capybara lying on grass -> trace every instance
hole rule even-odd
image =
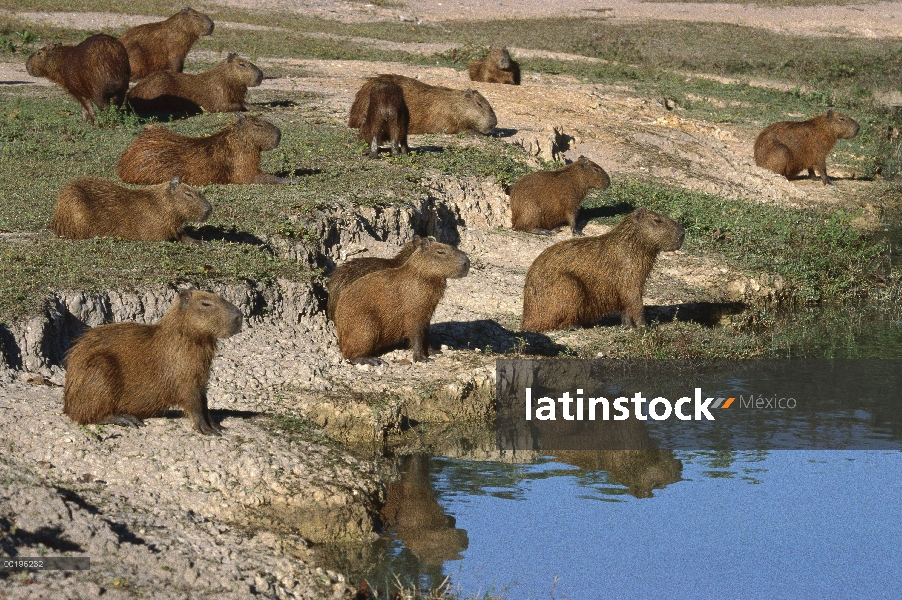
[[[49,44],[31,55],[26,62],[26,70],[31,76],[47,78],[60,86],[81,103],[83,120],[94,123],[96,116],[92,103],[102,111],[111,103],[117,106],[123,105],[128,89],[130,72],[128,56],[125,47],[115,38],[102,33],[88,38],[76,46]]]
[[[613,311],[621,311],[623,325],[646,325],[642,298],[645,282],[659,252],[678,250],[684,241],[684,227],[665,216],[639,207],[610,231],[600,236],[573,238],[550,246],[537,257],[527,272],[524,289],[522,330],[538,332],[592,324]]]
[[[159,71],[148,76],[133,87],[127,95],[129,103],[138,114],[171,113],[199,114],[203,110],[209,112],[234,112],[250,110],[250,106],[245,99],[248,87],[258,87],[263,79],[263,72],[251,62],[234,54],[229,53],[228,57],[206,72],[195,74],[167,71]]]
[[[495,47],[482,59],[470,62],[468,66],[469,77],[473,81],[516,85],[520,85],[520,71],[519,64],[512,60],[507,49],[502,47]]]
[[[334,314],[341,292],[354,281],[367,274],[375,271],[402,266],[413,253],[421,245],[422,239],[418,236],[414,236],[413,240],[404,245],[398,253],[391,259],[372,257],[365,257],[350,260],[336,267],[329,277],[327,288],[328,292],[327,315],[329,319],[334,320]]]
[[[139,241],[170,241],[197,242],[182,230],[186,221],[205,221],[212,211],[212,207],[203,194],[183,183],[176,177],[169,182],[142,189],[130,189],[102,179],[85,178],[72,181],[60,191],[51,227],[58,236],[73,239],[82,239],[107,236]]]
[[[807,168],[810,179],[816,179],[815,169],[820,171],[822,181],[825,185],[833,183],[826,172],[826,159],[838,139],[852,139],[858,134],[860,127],[858,123],[846,115],[829,109],[826,113],[801,122],[785,121],[772,124],[761,131],[754,144],[754,154],[756,165],[771,170],[791,180]]]
[[[164,21],[137,26],[125,31],[120,39],[127,51],[131,67],[131,79],[139,79],[159,71],[182,72],[185,58],[191,47],[199,37],[211,35],[214,29],[214,22],[207,16],[187,7]]]
[[[405,76],[383,74],[368,80],[358,93],[352,106],[348,124],[351,128],[360,128],[366,120],[371,88],[381,82],[390,81],[401,87],[410,116],[407,134],[442,133],[454,133],[465,132],[487,134],[491,132],[497,124],[497,119],[488,101],[477,91],[468,89],[464,91],[429,85]]]
[[[277,127],[264,120],[240,113],[234,123],[210,136],[195,138],[175,133],[159,126],[148,126],[125,151],[118,162],[116,170],[120,178],[127,183],[144,184],[162,183],[176,176],[189,185],[226,184],[264,184],[289,183],[286,179],[260,172],[260,152],[274,149],[280,144],[281,132]]]
[[[334,317],[340,347],[343,357],[356,363],[377,364],[382,362],[373,356],[382,349],[407,340],[411,342],[413,362],[421,361],[429,356],[429,325],[434,311],[446,288],[446,278],[459,278],[468,274],[469,260],[466,254],[450,246],[424,239],[402,266],[373,272],[359,278],[344,289],[336,305]]]
[[[515,230],[546,234],[551,234],[549,230],[563,223],[568,223],[573,234],[578,235],[576,227],[579,207],[590,189],[606,189],[610,184],[609,177],[602,167],[581,155],[578,160],[568,165],[553,171],[540,171],[529,174],[518,180],[510,189],[510,196],[512,215],[512,226]]]
[[[207,395],[207,386],[211,364],[217,349],[217,339],[230,337],[241,330],[242,316],[237,307],[214,294],[195,290],[183,290],[159,323],[153,325],[126,323],[103,325],[90,330],[79,338],[66,357],[67,372],[64,389],[64,413],[80,424],[115,424],[141,426],[143,419],[163,415],[172,406],[178,406],[191,418],[195,430],[205,434],[218,434],[222,428],[210,418]]]

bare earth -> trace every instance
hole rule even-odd
[[[67,539],[95,558],[90,572],[60,578],[44,574],[10,577],[11,597],[96,597],[103,588],[109,597],[225,597],[318,598],[349,593],[342,575],[317,569],[307,541],[368,536],[382,491],[374,465],[337,448],[276,432],[259,413],[286,413],[308,418],[334,438],[375,441],[404,414],[422,422],[479,419],[487,408],[472,398],[492,386],[494,353],[515,351],[524,277],[532,260],[550,244],[570,237],[565,230],[548,239],[509,231],[508,198],[495,181],[434,180],[429,191],[460,214],[460,248],[469,253],[473,267],[467,278],[451,281],[433,320],[433,340],[445,350],[430,363],[410,365],[408,349],[386,354],[386,367],[355,367],[341,359],[333,327],[320,312],[308,311],[293,321],[258,320],[222,345],[210,382],[211,408],[225,413],[226,436],[212,440],[190,432],[186,419],[154,419],[142,430],[75,427],[60,411],[63,373],[58,367],[34,366],[48,386],[22,383],[23,374],[0,370],[0,444],[9,451],[0,464],[0,540],[15,528],[28,534],[49,523],[58,527],[55,544]],[[831,159],[831,175],[841,178],[833,188],[809,181],[791,182],[755,166],[750,151],[757,129],[695,120],[624,87],[582,83],[570,77],[527,73],[521,87],[469,83],[465,73],[446,68],[387,63],[260,58],[259,66],[289,73],[252,90],[249,100],[317,91],[317,110],[341,123],[364,77],[389,71],[456,88],[478,87],[495,109],[502,138],[544,158],[590,157],[612,175],[652,175],[694,190],[800,207],[812,204],[852,203],[867,183],[856,180],[854,170]],[[902,2],[783,9],[745,5],[573,0],[568,2],[426,0],[382,7],[347,1],[293,0],[218,0],[222,4],[262,10],[290,11],[346,21],[481,19],[592,15],[625,22],[665,19],[735,23],[789,33],[847,36],[892,37],[902,35]],[[781,282],[729,268],[717,257],[674,252],[662,255],[648,283],[644,303],[662,317],[698,303],[724,303],[769,297],[779,292]],[[404,214],[361,214],[390,233],[378,241],[361,228],[348,229],[332,247],[320,249],[339,260],[362,253],[388,257],[411,235]],[[21,19],[85,29],[132,26],[155,18],[95,13],[22,12]],[[28,76],[21,61],[0,63],[0,86],[6,92],[52,85]],[[610,328],[549,334],[549,343],[604,348]],[[876,223],[877,209],[863,202],[862,227]],[[396,397],[377,408],[357,397]],[[434,53],[440,46],[403,44],[397,47]],[[213,60],[220,55],[194,52],[186,61]],[[469,458],[491,457],[491,444],[472,452]],[[435,390],[440,401],[424,399],[423,389]],[[601,234],[606,227],[589,224],[586,234]],[[72,311],[84,298],[73,297],[64,302]],[[238,22],[218,25],[254,29]],[[540,53],[524,47],[514,54]],[[37,552],[37,542],[20,550]],[[412,135],[412,148],[423,143]]]

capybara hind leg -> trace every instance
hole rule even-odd
[[[358,364],[373,364],[375,363],[357,361],[358,358],[371,358],[379,349],[378,345],[380,330],[378,323],[373,322],[372,318],[365,316],[346,328],[340,319],[337,324],[339,331],[339,345],[344,358]]]
[[[89,122],[93,124],[95,121],[95,113],[92,105],[90,100],[86,98],[80,98],[79,100],[82,105],[82,117],[85,122]]]
[[[371,140],[369,148],[367,155],[372,158],[378,157],[378,135],[374,134]]]
[[[551,292],[555,298],[548,298],[548,292],[544,290],[540,293],[534,293],[531,304],[532,308],[528,316],[524,310],[523,329],[531,331],[546,331],[567,328],[574,325],[582,324],[578,310],[586,304],[587,299],[582,284],[568,276],[562,276]],[[555,300],[566,297],[567,301]]]
[[[113,415],[109,415],[97,423],[100,424],[106,424],[126,426],[136,428],[143,426],[144,424],[143,420],[132,415],[124,414],[115,414]]]

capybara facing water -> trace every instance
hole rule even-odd
[[[119,323],[99,326],[83,334],[68,352],[66,359],[67,372],[64,389],[64,413],[80,424],[100,423],[139,426],[145,418],[164,415],[170,406],[179,406],[190,417],[196,430],[204,434],[219,434],[221,426],[211,420],[207,397],[207,385],[211,365],[217,349],[217,339],[230,337],[241,330],[242,316],[237,307],[214,294],[196,290],[182,290],[158,324]]]
[[[422,244],[422,239],[418,236],[414,236],[413,240],[404,245],[398,253],[392,258],[364,257],[350,260],[336,267],[329,277],[327,288],[328,293],[327,314],[328,319],[334,320],[335,308],[342,291],[354,281],[367,274],[375,271],[402,266],[413,253]]]
[[[623,325],[646,325],[642,298],[645,282],[659,252],[678,250],[684,241],[684,227],[665,216],[639,207],[610,231],[600,236],[573,238],[550,246],[537,257],[528,270],[524,286],[523,315],[521,327],[524,331],[545,331],[592,324],[613,311],[622,311]]]
[[[828,109],[828,112],[800,122],[789,121],[777,122],[766,127],[757,137],[754,146],[755,161],[758,166],[769,169],[791,180],[807,168],[810,179],[816,179],[815,168],[820,172],[822,181],[825,185],[833,183],[826,172],[826,159],[838,139],[852,139],[858,134],[860,127],[858,123],[845,114]]]
[[[516,85],[520,85],[520,71],[519,64],[512,60],[507,49],[503,47],[494,47],[484,58],[468,63],[469,78],[473,81]]]
[[[202,110],[209,112],[238,112],[252,109],[245,100],[248,87],[258,87],[263,79],[263,73],[258,67],[249,61],[233,53],[205,73],[195,74],[167,71],[159,71],[148,76],[133,87],[127,95],[129,103],[138,114],[162,112],[180,112],[197,115]]]
[[[214,23],[208,16],[186,7],[174,15],[163,21],[136,26],[124,32],[120,39],[127,51],[131,67],[131,79],[143,78],[155,72],[164,71],[182,72],[185,58],[191,47],[199,37],[211,35],[214,29]]]
[[[359,129],[360,138],[369,143],[369,156],[377,158],[379,145],[387,141],[391,141],[391,150],[393,155],[408,154],[407,134],[410,118],[408,109],[404,101],[403,91],[396,83],[385,80],[380,80],[370,87],[365,86],[358,92],[358,96],[362,93],[369,93],[365,118]],[[355,104],[359,101],[355,97]]]
[[[289,183],[286,179],[260,172],[260,156],[262,151],[275,149],[279,144],[282,132],[273,124],[258,118],[240,113],[234,123],[210,136],[195,138],[175,133],[161,126],[148,126],[134,141],[119,159],[116,169],[120,178],[127,183],[144,184],[162,183],[176,176],[189,185],[226,184],[264,184]]]
[[[578,234],[576,227],[579,207],[590,189],[607,189],[610,184],[610,178],[601,166],[581,155],[578,160],[568,165],[553,171],[540,171],[529,174],[518,180],[510,189],[510,197],[513,229],[537,233],[550,234],[549,230],[565,222],[569,224],[571,231],[574,235]]]
[[[497,124],[497,119],[488,101],[477,91],[469,89],[464,91],[429,85],[405,76],[382,74],[368,80],[357,94],[351,109],[348,125],[352,128],[359,128],[364,123],[367,114],[371,88],[380,82],[389,81],[401,87],[410,118],[407,134],[442,133],[454,133],[465,132],[487,134],[491,132]]]
[[[377,364],[382,361],[373,357],[379,350],[407,340],[411,342],[413,362],[421,361],[429,356],[429,325],[434,311],[446,288],[446,279],[465,277],[469,268],[469,260],[466,254],[448,245],[424,239],[401,267],[374,271],[354,281],[342,292],[335,308],[334,320],[343,357],[356,363]]]
[[[88,38],[76,46],[49,44],[31,55],[26,62],[27,71],[30,75],[49,79],[60,86],[81,103],[83,120],[94,123],[96,116],[92,103],[102,111],[111,103],[120,107],[125,100],[128,89],[130,72],[128,55],[124,46],[116,38],[103,34],[98,34]]]
[[[138,241],[170,241],[197,242],[183,231],[185,221],[206,221],[213,209],[204,195],[175,177],[169,182],[142,189],[130,189],[102,179],[85,178],[72,181],[60,191],[51,227],[59,237],[74,239],[108,236]]]

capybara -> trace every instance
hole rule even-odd
[[[410,118],[407,134],[442,133],[456,133],[463,132],[489,134],[497,124],[497,119],[488,101],[477,91],[469,89],[464,91],[429,85],[405,76],[382,74],[368,80],[357,94],[351,108],[348,126],[352,128],[360,128],[364,122],[367,114],[371,88],[380,82],[389,81],[401,87]]]
[[[607,189],[611,183],[609,177],[602,167],[581,155],[578,160],[568,165],[553,171],[540,171],[529,174],[519,179],[510,189],[510,197],[512,216],[512,226],[515,230],[546,234],[551,234],[549,230],[565,222],[569,224],[572,234],[578,235],[576,227],[579,207],[590,189]]]
[[[64,238],[79,239],[107,236],[139,241],[169,241],[198,242],[182,231],[186,221],[205,221],[213,209],[203,194],[174,177],[170,182],[143,189],[130,189],[102,179],[84,178],[72,181],[60,191],[51,227],[57,235]]]
[[[446,279],[465,277],[469,268],[469,260],[466,254],[448,245],[424,239],[402,266],[373,272],[358,279],[345,288],[336,304],[334,318],[340,347],[343,357],[356,363],[369,364],[382,363],[373,356],[381,349],[409,340],[412,348],[414,362],[425,360],[429,353],[429,325],[434,311],[446,288]]]
[[[198,114],[203,110],[209,112],[238,112],[252,109],[245,100],[247,88],[259,86],[263,79],[263,72],[251,62],[233,53],[206,72],[195,74],[167,71],[159,71],[148,76],[133,87],[128,94],[128,101],[137,114],[146,114],[162,112]]]
[[[524,287],[522,330],[538,332],[592,324],[613,311],[621,311],[623,325],[646,325],[642,298],[645,282],[659,252],[678,250],[684,241],[684,228],[668,217],[639,207],[608,232],[600,236],[573,238],[550,246],[537,257],[528,270]]]
[[[482,59],[468,63],[468,70],[469,76],[472,81],[518,85],[520,84],[520,71],[519,64],[512,60],[507,49],[503,47],[495,47]]]
[[[756,139],[754,146],[755,161],[758,166],[769,169],[791,180],[807,168],[810,179],[816,179],[815,168],[819,171],[824,185],[833,184],[826,171],[826,159],[838,139],[852,139],[858,134],[860,127],[858,123],[845,114],[831,110],[826,113],[801,122],[785,121],[772,124],[763,129]]]
[[[336,267],[334,271],[330,274],[327,286],[328,295],[327,310],[327,317],[334,321],[335,307],[342,291],[354,281],[367,274],[375,271],[402,266],[413,253],[421,245],[422,239],[418,236],[414,236],[413,240],[404,245],[398,253],[392,258],[364,257],[350,260]]]
[[[103,34],[97,34],[88,38],[76,46],[49,44],[31,55],[26,62],[26,69],[30,75],[49,79],[60,86],[81,103],[83,120],[94,123],[96,116],[92,103],[102,111],[111,103],[119,107],[123,104],[128,90],[130,71],[128,56],[125,47],[116,38]]]
[[[145,418],[164,415],[170,406],[179,406],[191,418],[195,429],[204,434],[219,434],[222,427],[211,419],[207,397],[207,384],[211,365],[217,349],[217,339],[230,337],[241,330],[242,316],[237,307],[214,294],[196,290],[183,290],[158,324],[119,323],[99,326],[83,334],[68,352],[66,359],[67,372],[64,389],[64,413],[80,424],[115,424],[140,426]]]
[[[275,149],[279,144],[282,132],[274,125],[261,119],[240,113],[234,123],[212,135],[195,138],[175,133],[161,126],[148,126],[123,153],[116,167],[117,173],[124,182],[139,184],[153,184],[165,182],[176,176],[189,185],[226,184],[267,184],[288,183],[287,179],[260,172],[260,156],[262,151]]]
[[[185,58],[191,47],[199,37],[211,35],[214,29],[214,23],[208,16],[186,7],[166,20],[142,25],[126,30],[120,38],[127,51],[131,67],[131,79],[143,78],[155,72],[162,71],[182,72]]]
[[[393,155],[408,154],[407,134],[410,118],[401,87],[390,81],[377,81],[374,85],[362,88],[357,94],[368,93],[366,116],[359,130],[360,138],[369,143],[368,155],[377,158],[379,145],[387,141],[391,142],[391,150]],[[355,104],[359,101],[355,97]]]

